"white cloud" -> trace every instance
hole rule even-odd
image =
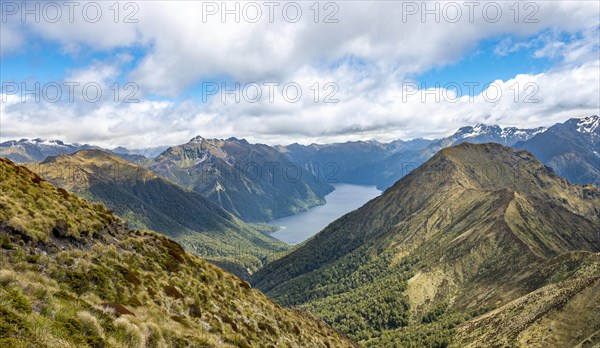
[[[600,67],[597,60],[574,68],[565,68],[535,75],[518,75],[507,81],[496,81],[502,96],[496,101],[496,92],[493,88],[474,97],[464,96],[457,100],[450,90],[430,90],[423,103],[421,92],[404,93],[407,87],[391,78],[370,75],[362,76],[343,66],[326,76],[313,69],[301,70],[295,80],[306,90],[304,82],[336,80],[354,88],[342,89],[337,93],[338,103],[329,104],[313,102],[313,93],[304,93],[299,103],[289,103],[282,99],[280,88],[275,94],[275,103],[270,103],[266,97],[256,104],[230,101],[224,104],[219,98],[213,98],[207,105],[190,101],[177,104],[157,101],[145,101],[135,104],[116,104],[106,101],[88,110],[77,105],[24,103],[12,102],[2,104],[3,138],[15,138],[37,136],[62,139],[73,142],[89,142],[111,146],[122,145],[134,147],[182,143],[199,134],[208,137],[245,137],[252,141],[274,143],[334,141],[365,139],[391,140],[399,138],[438,137],[447,135],[460,126],[477,123],[498,123],[504,126],[533,127],[561,122],[569,118],[600,113],[600,91],[596,74]],[[516,85],[520,87],[515,101]],[[440,98],[436,103],[434,91]],[[524,102],[528,94],[530,103]]]
[[[537,58],[545,57],[554,58],[558,58],[562,60],[563,64],[580,64],[580,63],[599,59],[598,52],[600,47],[599,28],[599,23],[582,31],[567,40],[560,38],[559,33],[555,33],[551,36],[546,36],[543,38],[545,42],[543,46],[535,52],[534,56]]]
[[[297,104],[284,101],[279,86],[274,104],[265,97],[258,103],[221,103],[217,97],[205,105],[192,100],[179,103],[143,100],[132,104],[115,103],[106,98],[97,103],[87,103],[79,97],[74,103],[21,103],[13,100],[0,104],[3,138],[33,137],[59,138],[72,142],[90,142],[102,145],[140,147],[184,142],[198,134],[208,137],[245,137],[250,140],[271,143],[330,141],[376,138],[380,140],[443,136],[466,124],[482,122],[525,127],[553,124],[571,117],[599,113],[598,13],[600,8],[599,2],[538,2],[537,23],[525,23],[524,18],[531,11],[521,7],[517,24],[509,7],[514,2],[502,2],[503,16],[496,24],[483,19],[479,5],[472,24],[466,12],[457,24],[446,21],[421,23],[420,15],[409,16],[406,23],[401,22],[406,9],[401,2],[339,2],[338,23],[314,23],[309,3],[303,3],[304,16],[298,23],[287,23],[278,12],[274,24],[265,19],[257,23],[222,23],[213,17],[205,24],[202,20],[203,2],[180,2],[151,1],[139,2],[138,23],[114,23],[114,13],[108,8],[113,2],[102,2],[104,15],[98,23],[87,23],[77,16],[72,24],[65,18],[58,23],[10,23],[2,28],[3,54],[26,48],[28,42],[18,33],[29,32],[60,43],[64,52],[77,56],[84,50],[108,50],[116,48],[144,48],[146,53],[136,64],[128,79],[143,87],[140,96],[151,94],[174,96],[200,81],[230,79],[241,83],[275,81],[283,84],[294,81],[302,87],[303,97]],[[509,34],[514,40],[504,42],[496,51],[500,55],[527,45],[521,41],[545,31],[583,36],[566,42],[558,36],[543,36],[544,44],[537,54],[541,57],[560,57],[564,63],[553,70],[537,75],[520,75],[500,83],[503,98],[495,103],[486,101],[481,94],[472,101],[465,97],[454,103],[445,100],[421,102],[419,94],[403,101],[403,81],[411,74],[458,61],[481,40]],[[123,73],[121,65],[134,63],[133,56],[124,53],[112,61],[92,61],[87,68],[69,71],[66,80],[98,82],[105,93]],[[335,96],[339,103],[322,103],[326,91],[320,90],[320,103],[314,103],[311,85],[335,82],[340,89]],[[523,103],[524,91],[519,94],[519,102],[515,103],[513,87],[518,82],[522,89],[529,82],[540,88],[534,96],[539,102]],[[452,91],[436,90],[438,94],[452,95]],[[120,19],[128,12],[121,8]],[[321,17],[327,12],[321,7]]]
[[[239,81],[263,80],[269,78],[283,79],[295,74],[300,68],[331,64],[347,57],[353,57],[376,65],[387,74],[399,71],[407,73],[420,71],[453,62],[461,58],[465,51],[474,47],[479,40],[496,35],[507,34],[525,37],[552,27],[568,32],[575,32],[598,25],[599,3],[586,1],[568,2],[531,2],[530,8],[522,4],[517,16],[512,2],[476,2],[471,20],[468,5],[460,4],[462,16],[455,24],[449,21],[452,12],[443,11],[448,2],[431,2],[425,6],[439,5],[440,21],[436,24],[434,16],[428,15],[422,24],[423,7],[416,14],[410,15],[410,4],[421,6],[422,2],[336,2],[340,9],[334,17],[339,23],[321,23],[333,9],[320,8],[318,24],[314,23],[314,11],[309,8],[313,3],[302,2],[302,19],[295,23],[287,23],[282,14],[283,2],[275,10],[274,23],[269,22],[266,6],[261,5],[263,15],[259,23],[250,23],[242,17],[239,24],[229,15],[223,24],[218,15],[210,16],[203,23],[203,14],[208,2],[196,1],[180,2],[150,1],[137,3],[138,8],[133,18],[139,23],[123,23],[126,15],[132,13],[136,8],[124,8],[126,2],[120,2],[119,23],[115,23],[115,10],[111,10],[112,2],[101,2],[103,17],[97,23],[88,23],[82,17],[83,1],[76,11],[71,24],[65,8],[61,20],[56,23],[26,21],[27,28],[45,38],[62,43],[64,51],[76,54],[85,46],[95,50],[105,50],[120,47],[146,47],[149,51],[130,76],[148,92],[174,96],[199,80],[228,75]],[[501,4],[502,15],[496,23],[490,22],[495,7],[489,4]],[[529,14],[538,23],[526,23]],[[241,8],[250,2],[237,2]],[[13,21],[19,16],[9,16]]]
[[[22,47],[24,40],[23,34],[19,30],[17,26],[11,23],[1,23],[2,30],[0,30],[0,57],[4,57],[6,55],[19,50]]]

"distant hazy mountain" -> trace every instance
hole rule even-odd
[[[113,154],[129,162],[140,165],[145,166],[151,162],[151,158],[145,156],[139,152],[134,151],[121,146],[108,150],[103,150]]]
[[[71,154],[82,149],[99,149],[99,147],[86,144],[71,144],[58,140],[45,140],[38,138],[33,140],[25,139],[17,140],[12,140],[0,143],[0,157],[4,157],[16,162],[31,162],[44,160],[47,156],[55,156],[61,154]]]
[[[165,236],[149,231],[132,230],[100,204],[94,204],[53,186],[25,168],[17,166],[5,159],[0,160],[0,346],[5,347],[299,347],[355,347],[354,343],[311,314],[295,309],[282,308],[245,282],[196,256],[187,252],[177,243]]]
[[[230,212],[246,221],[265,221],[293,214],[324,203],[324,196],[333,190],[333,187],[293,162],[272,147],[261,144],[251,144],[242,139],[231,138],[224,140],[195,137],[185,144],[169,148],[152,161],[148,168],[187,189],[200,193]]]
[[[531,152],[541,161],[551,167],[560,175],[566,178],[572,183],[582,184],[591,183],[600,186],[600,117],[595,115],[579,119],[574,118],[562,123],[554,125],[547,130],[526,141],[516,143],[513,147],[526,149]]]
[[[466,142],[477,144],[491,142],[509,146],[521,140],[527,140],[546,129],[542,127],[531,129],[520,129],[513,127],[502,128],[496,125],[490,125],[479,124],[474,127],[470,126],[462,127],[452,135],[448,137],[431,141],[423,147],[408,147],[402,148],[381,160],[361,165],[345,176],[346,181],[352,183],[374,185],[383,190],[426,161],[443,148]]]
[[[592,342],[598,342],[600,294],[600,238],[600,188],[591,185],[583,186],[571,185],[526,151],[491,143],[475,145],[465,143],[444,149],[363,207],[340,218],[290,253],[266,266],[253,276],[253,284],[282,304],[301,307],[315,312],[336,328],[368,347],[463,347],[530,346],[531,341],[545,346],[575,347],[592,337]]]
[[[38,138],[33,140],[23,139],[18,141],[12,140],[0,143],[0,157],[4,157],[18,163],[36,162],[41,161],[50,156],[56,156],[62,154],[72,154],[80,150],[91,149],[97,149],[110,152],[130,162],[142,164],[146,162],[147,158],[142,153],[154,153],[160,149],[164,150],[165,147],[151,148],[144,150],[129,150],[123,147],[118,147],[111,150],[100,148],[102,147],[87,144],[83,144],[73,143],[75,144],[66,143],[60,140],[46,140]]]
[[[148,229],[163,233],[177,240],[189,250],[209,259],[242,277],[258,268],[268,255],[287,249],[283,243],[248,225],[196,192],[188,191],[160,177],[156,174],[144,168],[126,161],[114,155],[98,150],[82,150],[73,154],[50,157],[39,163],[28,163],[27,167],[55,185],[106,205],[136,228]]]
[[[432,142],[426,139],[415,139],[408,141],[397,140],[390,143],[382,143],[375,141],[358,141],[341,143],[325,144],[316,144],[306,145],[294,144],[286,146],[278,146],[277,149],[288,157],[293,161],[300,164],[315,175],[333,182],[346,182],[353,180],[347,176],[362,166],[368,166],[382,160],[399,151],[414,151],[425,147]]]
[[[170,147],[168,146],[154,146],[152,147],[145,148],[139,149],[128,149],[122,148],[124,149],[130,154],[135,154],[143,156],[147,158],[153,159]]]

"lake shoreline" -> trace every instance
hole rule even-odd
[[[305,211],[289,216],[270,221],[268,224],[279,228],[269,235],[280,240],[290,245],[296,245],[306,240],[314,235],[324,228],[329,224],[342,216],[352,211],[357,209],[372,199],[383,193],[374,186],[347,184],[341,183],[339,184],[334,184],[335,190],[325,197],[326,204],[313,207]]]

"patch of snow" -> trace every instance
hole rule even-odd
[[[577,123],[577,127],[578,127],[577,131],[581,133],[592,133],[599,127],[600,123],[600,117],[598,116],[590,116],[582,119]]]
[[[502,138],[506,138],[515,134],[520,131],[513,127],[507,127],[501,130],[500,137]]]
[[[39,138],[38,138],[30,140],[28,139],[22,139],[17,143],[22,144],[27,144],[36,146],[57,147],[61,147],[61,148],[73,146],[71,144],[67,144],[59,140],[47,140]]]
[[[467,133],[465,132],[462,136],[462,138],[466,138],[475,137],[488,133],[486,131],[487,128],[488,127],[482,124],[477,124],[475,127],[471,128],[469,132]]]
[[[38,144],[41,145],[53,147],[67,147],[66,144],[63,143],[56,140],[45,140]]]

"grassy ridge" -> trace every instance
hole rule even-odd
[[[97,150],[83,150],[71,155],[50,157],[42,162],[27,164],[27,167],[36,172],[53,184],[97,202],[103,203],[129,222],[132,227],[142,229],[149,229],[163,233],[177,240],[187,249],[207,258],[220,262],[222,266],[242,277],[246,277],[262,265],[270,255],[287,249],[286,245],[262,232],[260,226],[247,224],[197,193],[185,190],[144,168],[107,153]]]
[[[281,308],[245,282],[187,252],[178,244],[164,236],[151,232],[131,230],[100,204],[92,204],[53,186],[25,168],[16,166],[7,160],[0,160],[0,346],[5,347],[235,347],[350,347],[354,344],[311,315],[297,310]]]

